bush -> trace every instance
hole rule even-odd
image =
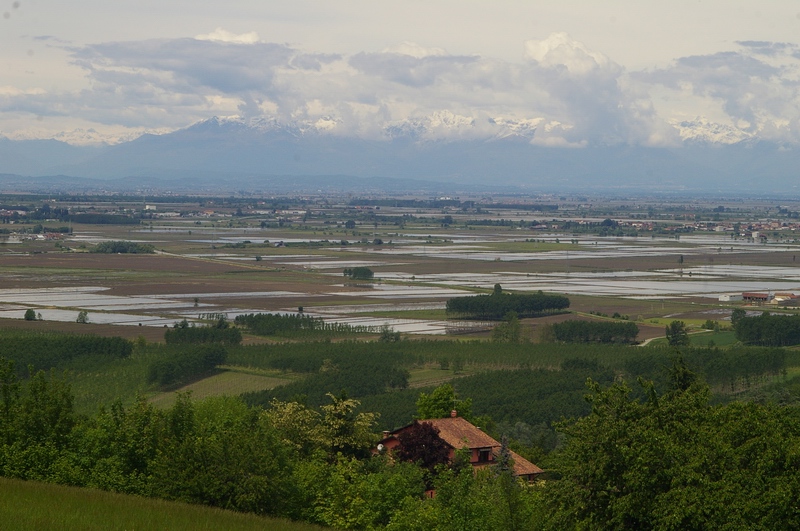
[[[153,254],[155,250],[154,246],[147,244],[136,243],[125,241],[107,241],[98,244],[90,251],[94,253],[115,254]]]
[[[374,278],[374,272],[370,269],[366,267],[357,267],[353,268],[345,268],[343,272],[344,276],[354,280],[370,280]]]

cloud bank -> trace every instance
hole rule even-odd
[[[474,55],[451,55],[443,49],[405,42],[383,50],[346,55],[309,51],[293,45],[265,42],[255,32],[236,34],[219,27],[212,32],[192,38],[102,43],[68,49],[73,63],[85,72],[88,86],[79,92],[53,92],[43,89],[21,91],[12,86],[0,87],[0,130],[9,136],[24,117],[46,117],[61,125],[71,121],[101,131],[173,130],[213,116],[239,116],[249,120],[266,119],[281,123],[304,123],[326,134],[376,139],[408,135],[421,139],[480,138],[515,135],[530,142],[550,146],[629,145],[678,145],[688,124],[712,124],[735,131],[731,138],[751,137],[800,144],[800,49],[796,44],[741,40],[728,52],[679,58],[667,67],[649,71],[628,71],[606,56],[563,33],[525,42],[521,61],[512,62]]]

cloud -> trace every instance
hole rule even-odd
[[[680,58],[667,68],[637,74],[637,80],[670,89],[676,104],[680,104],[680,98],[690,96],[706,101],[709,108],[717,107],[732,125],[751,135],[770,140],[794,142],[800,142],[800,59],[797,45],[759,41],[740,41],[740,49],[707,55]]]
[[[561,32],[552,34],[544,40],[529,40],[524,43],[526,58],[536,62],[545,67],[563,67],[572,73],[585,74],[594,70],[608,68],[611,63],[603,54],[591,51],[582,43],[572,39],[567,33]]]
[[[777,56],[784,55],[788,53],[797,54],[798,50],[797,45],[789,43],[764,41],[736,41],[736,44],[748,50],[754,54],[768,56],[772,57]]]
[[[257,32],[252,32],[241,34],[235,34],[219,27],[209,34],[197,35],[194,39],[201,40],[205,40],[217,42],[240,44],[254,44],[261,41]]]
[[[603,54],[561,32],[526,42],[523,61],[511,62],[475,55],[450,55],[444,50],[406,42],[377,51],[349,55],[309,52],[290,45],[264,42],[253,32],[238,35],[219,28],[197,38],[167,39],[101,43],[65,49],[86,75],[89,85],[79,92],[35,92],[9,87],[0,88],[0,111],[76,118],[86,128],[175,129],[217,115],[304,123],[327,134],[389,139],[401,133],[439,140],[450,138],[491,138],[515,135],[541,145],[575,146],[621,144],[667,145],[679,142],[678,130],[668,123],[677,117],[685,121],[687,101],[715,109],[734,126],[770,138],[800,141],[798,84],[800,76],[797,45],[743,40],[736,49],[715,54],[679,58],[667,68],[631,73]]]

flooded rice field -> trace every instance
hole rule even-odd
[[[800,293],[800,266],[794,268],[792,246],[731,239],[728,234],[682,235],[678,237],[582,237],[515,231],[498,234],[476,231],[400,232],[382,236],[388,244],[339,245],[302,247],[289,249],[277,248],[275,244],[319,244],[320,237],[289,237],[258,229],[176,227],[133,231],[142,242],[151,236],[182,244],[178,251],[169,253],[181,267],[206,261],[216,266],[201,283],[220,280],[219,285],[184,288],[187,293],[170,293],[169,281],[157,280],[168,289],[155,290],[143,282],[133,295],[116,294],[110,285],[92,285],[87,276],[71,278],[70,287],[0,288],[0,318],[19,319],[32,307],[45,320],[75,322],[79,311],[88,311],[90,322],[155,327],[169,326],[183,319],[203,320],[203,314],[220,313],[232,319],[239,314],[267,312],[297,313],[298,304],[305,304],[305,314],[340,323],[377,328],[387,325],[400,332],[416,334],[443,334],[485,324],[468,324],[433,319],[383,318],[365,313],[443,309],[446,299],[491,289],[499,282],[505,291],[557,293],[650,300],[706,297],[711,302],[723,294],[786,291]],[[352,267],[375,268],[375,282],[360,284],[342,283],[341,270]],[[115,239],[98,232],[85,232],[68,238],[74,244],[92,244]],[[790,265],[739,265],[735,262],[763,262],[750,255],[778,253],[787,253],[765,264],[788,261]],[[219,246],[249,242],[254,244],[243,249]],[[46,286],[46,276],[39,274],[36,285]],[[613,271],[617,260],[630,264]],[[13,270],[3,278],[9,279],[22,270]],[[684,267],[663,267],[684,262]],[[170,271],[178,279],[183,271]],[[243,261],[253,262],[250,267],[243,267]]]
[[[504,272],[490,273],[448,273],[415,275],[413,279],[406,273],[381,273],[384,279],[459,287],[491,289],[497,282],[510,291],[542,291],[584,295],[613,296],[641,299],[673,297],[702,297],[717,298],[723,294],[751,291],[800,291],[800,268],[739,266],[735,265],[708,265],[697,267],[680,269],[649,271],[530,273]]]

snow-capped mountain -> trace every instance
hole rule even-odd
[[[302,176],[348,176],[357,178],[412,179],[459,185],[474,184],[522,187],[535,190],[714,190],[728,192],[738,190],[777,191],[789,195],[800,195],[796,168],[800,167],[800,148],[759,141],[736,130],[700,119],[675,124],[685,139],[684,146],[655,148],[621,144],[608,146],[593,145],[577,148],[548,147],[538,137],[569,130],[569,125],[538,118],[499,117],[478,119],[446,111],[395,123],[365,139],[347,133],[346,125],[335,116],[296,121],[271,118],[216,117],[164,135],[147,134],[131,141],[99,147],[75,146],[53,140],[22,141],[0,140],[0,173],[36,176],[61,175],[99,179],[187,179],[199,183],[205,179],[239,190],[243,183],[291,181]]]
[[[744,141],[754,139],[753,135],[741,129],[728,125],[712,122],[703,117],[699,117],[693,120],[675,121],[671,121],[671,125],[677,129],[682,140],[686,142],[695,142],[711,144],[728,145],[735,144]]]

